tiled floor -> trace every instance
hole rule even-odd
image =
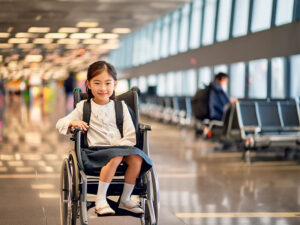
[[[215,143],[201,140],[195,140],[192,131],[180,129],[174,126],[143,120],[153,125],[153,129],[150,133],[150,142],[151,156],[157,168],[159,178],[161,207],[159,224],[164,225],[186,224],[192,225],[300,225],[300,164],[296,161],[285,161],[273,154],[261,156],[250,166],[241,161],[241,153],[236,151],[214,151]],[[28,107],[20,96],[13,96],[1,109],[3,113],[2,139],[0,146],[0,225],[59,225],[59,178],[61,162],[72,146],[72,142],[66,137],[59,136],[55,128],[56,119],[64,114],[64,102],[46,101],[39,99],[33,99]],[[137,220],[131,222],[133,218],[127,218],[108,217],[96,224],[130,224],[138,224]]]

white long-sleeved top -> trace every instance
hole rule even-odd
[[[116,117],[115,110],[114,101],[110,101],[110,102],[104,105],[100,105],[96,103],[91,99],[91,114],[88,132],[87,137],[88,145],[91,146],[121,146],[119,145],[134,146],[136,143],[136,138],[135,129],[128,109],[126,104],[122,100],[123,112],[123,139],[121,136],[116,124]],[[69,125],[71,121],[78,120],[83,120],[83,105],[86,100],[82,100],[77,104],[75,109],[71,113],[64,117],[58,120],[56,127],[61,134],[67,135],[69,132]]]

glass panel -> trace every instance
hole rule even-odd
[[[153,37],[152,39],[153,35],[153,23],[151,23],[146,29],[146,44],[145,49],[146,47],[146,53],[145,58],[146,56],[145,62],[149,62],[152,61],[153,57],[152,59],[153,43]]]
[[[233,32],[233,37],[237,37],[242,36],[247,34],[248,27],[249,9],[250,4],[250,0],[236,0],[234,10]]]
[[[291,96],[294,97],[299,97],[300,95],[300,77],[299,73],[300,69],[300,54],[298,55],[291,56]]]
[[[182,71],[177,71],[175,77],[176,75],[176,81],[175,85],[176,89],[175,87],[175,92],[177,96],[182,96],[183,94],[183,90],[182,92],[183,88],[182,81],[183,81],[182,77],[183,75]]]
[[[270,28],[271,23],[271,19],[272,9],[273,0],[254,0],[253,7],[253,11],[251,28],[251,32],[255,32],[263,30]]]
[[[198,82],[198,88],[205,88],[205,86],[209,85],[209,84],[212,80],[212,71],[210,67],[203,67],[199,69],[199,73],[198,77],[199,75]]]
[[[153,59],[155,60],[159,59],[160,55],[160,43],[161,39],[160,37],[161,33],[160,28],[161,30],[161,20],[157,20],[155,24],[154,31],[153,49]]]
[[[228,39],[229,37],[229,33],[231,14],[232,4],[232,0],[220,0],[218,20],[217,34],[217,38],[216,36],[217,41],[223,41]]]
[[[240,98],[244,98],[245,94],[245,63],[243,62],[238,62],[240,63],[235,63],[230,66],[230,77],[229,81],[230,89],[230,95],[233,97]]]
[[[275,21],[275,25],[277,26],[288,23],[292,22],[293,13],[294,1],[295,0],[277,0],[276,17]]]
[[[157,76],[154,74],[152,74],[148,76],[147,79],[148,86],[156,86],[157,84]]]
[[[139,85],[138,86],[141,92],[144,93],[147,91],[147,80],[145,76],[141,76],[140,78],[139,76],[139,83],[138,81]]]
[[[198,48],[200,45],[201,24],[202,22],[202,15],[203,1],[201,0],[195,0],[193,3],[192,15],[191,22],[191,27],[190,48],[193,49]]]
[[[171,24],[172,22],[171,29],[170,46],[170,55],[174,55],[177,54],[178,50],[178,36],[179,18],[179,10],[175,10],[172,15],[172,19]]]
[[[176,94],[175,91],[176,90],[175,87],[175,83],[176,79],[175,75],[177,75],[173,72],[169,72],[167,75],[167,90],[166,94],[169,96],[174,96]]]
[[[285,69],[284,62],[284,58],[280,57],[276,58],[273,58],[271,61],[271,85],[271,97],[274,98],[284,98],[285,96],[285,84],[284,73]]]
[[[165,74],[159,74],[158,76],[157,91],[158,96],[165,96],[166,94],[166,78]]]
[[[183,82],[183,95],[186,96],[193,96],[195,94],[197,86],[196,83],[196,79],[197,73],[196,75],[196,70],[192,69],[186,71],[184,71]]]
[[[128,91],[129,89],[128,80],[122,79],[120,80],[118,80],[118,84],[116,90],[117,96],[120,92],[120,94]]]
[[[170,17],[168,14],[163,20],[163,27],[162,34],[161,51],[161,57],[164,58],[168,56],[169,50],[169,33]]]
[[[130,88],[136,86],[138,86],[138,79],[136,78],[132,78],[130,81]]]
[[[228,68],[226,64],[220,64],[222,65],[218,65],[214,66],[214,73],[215,75],[220,72],[225,73],[227,74],[228,72]]]
[[[267,61],[266,59],[262,59],[260,60],[250,61],[249,64],[249,97],[252,98],[266,98],[267,96]]]
[[[204,22],[203,35],[203,39],[202,44],[205,45],[209,45],[213,43],[215,26],[216,12],[216,0],[206,0],[206,2],[204,12]]]
[[[182,52],[187,51],[188,47],[188,43],[189,29],[189,22],[190,4],[188,3],[186,3],[184,7],[183,7],[181,12],[182,12],[180,28],[180,34],[179,47],[179,51]]]

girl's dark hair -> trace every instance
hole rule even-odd
[[[87,76],[87,81],[89,81],[94,77],[98,75],[104,71],[107,71],[112,77],[116,82],[117,78],[117,74],[115,69],[114,66],[109,63],[105,61],[96,61],[88,67]],[[88,101],[94,97],[91,90],[88,87],[86,81],[86,91],[88,95]],[[110,99],[114,100],[115,98],[115,93],[114,91],[111,97],[110,95]]]

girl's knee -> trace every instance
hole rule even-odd
[[[127,164],[136,166],[140,166],[141,165],[143,161],[142,157],[141,157],[138,155],[130,155],[127,161]]]
[[[116,156],[112,158],[109,162],[109,164],[110,164],[117,167],[122,161],[123,160],[123,156]]]

